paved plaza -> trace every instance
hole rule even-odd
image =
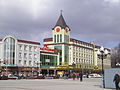
[[[74,80],[74,81],[71,79],[67,80],[61,79],[44,79],[26,80],[25,79],[19,80],[0,80],[0,90],[115,90],[113,89],[105,89],[101,88],[101,79],[99,78],[84,78],[83,82],[81,82],[78,80]]]

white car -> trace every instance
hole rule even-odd
[[[101,78],[102,76],[98,74],[94,73],[95,74],[89,74],[89,78]]]
[[[18,77],[14,75],[8,75],[8,79],[18,79]]]

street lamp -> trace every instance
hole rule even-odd
[[[76,65],[74,61],[72,64],[73,68],[74,71]]]
[[[120,67],[120,63],[118,61],[116,64],[117,67]]]
[[[102,79],[103,83],[103,88],[105,88],[105,84],[104,75],[104,70],[103,59],[107,58],[108,50],[104,49],[103,45],[97,52],[98,58],[101,59],[102,59],[102,77],[103,75]]]
[[[37,77],[39,74],[39,69],[41,65],[41,62],[37,61],[36,65],[37,63]]]

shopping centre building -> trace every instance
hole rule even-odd
[[[75,39],[70,37],[70,34],[72,30],[69,27],[66,23],[64,19],[62,13],[59,17],[59,18],[56,24],[51,31],[52,33],[52,38],[45,38],[44,40],[44,44],[47,44],[47,46],[53,49],[55,49],[60,53],[60,57],[58,65],[58,68],[61,69],[61,70],[66,68],[66,70],[69,69],[69,70],[75,68],[73,69],[80,70],[81,70],[92,72],[96,70],[101,71],[102,65],[101,61],[103,60],[99,59],[98,60],[97,54],[97,50],[100,49],[100,46],[93,44],[95,43],[90,43]],[[111,67],[111,63],[110,56],[109,54],[108,56],[105,60],[104,58],[104,68],[109,68]],[[111,50],[109,49],[105,48],[109,51]]]

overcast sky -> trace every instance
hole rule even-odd
[[[60,14],[60,10],[63,10],[63,16],[67,24],[71,29],[71,37],[82,41],[91,42],[91,41],[98,45],[104,46],[105,47],[112,48],[116,46],[120,41],[120,0],[0,0],[0,38],[4,37],[6,35],[12,35],[20,39],[26,40],[37,41],[43,44],[43,39],[46,38],[52,37],[52,29],[56,23]]]

